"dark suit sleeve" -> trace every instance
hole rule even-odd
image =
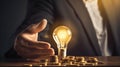
[[[40,22],[43,18],[44,20],[44,18],[48,20],[48,24],[51,24],[53,20],[54,17],[53,12],[54,14],[54,9],[53,5],[54,5],[52,0],[28,0],[27,12],[26,17],[22,24],[20,25],[16,31],[12,36],[10,39],[13,39],[9,41],[11,41],[10,44],[14,46],[14,43],[15,39],[17,36],[18,35],[28,27],[29,25],[34,24]],[[6,58],[20,58],[20,56],[18,56],[16,50],[15,52],[14,47],[12,47],[5,55]]]

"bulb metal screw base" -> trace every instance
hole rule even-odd
[[[60,60],[65,58],[66,56],[67,48],[58,48],[58,56]]]

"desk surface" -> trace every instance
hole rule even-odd
[[[119,56],[109,57],[104,57],[100,56],[95,58],[99,59],[98,60],[103,62],[103,64],[99,64],[95,66],[120,66],[120,57]],[[41,64],[37,62],[32,62],[24,61],[20,60],[22,61],[18,60],[20,61],[16,60],[17,61],[13,60],[15,61],[11,60],[9,61],[5,61],[1,62],[3,61],[0,62],[0,66],[25,66],[26,64],[33,64],[39,66],[38,64]],[[92,65],[83,65],[86,66],[94,66]],[[30,66],[31,65],[29,65],[29,66]]]

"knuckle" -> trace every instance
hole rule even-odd
[[[49,48],[50,48],[50,43],[41,41],[40,40],[38,44],[40,44],[38,46],[45,49],[46,47],[46,49]]]
[[[45,41],[45,45],[48,49],[49,48],[51,47],[50,43],[46,42]]]
[[[50,48],[50,44],[49,43],[45,43],[47,44],[44,44],[45,49],[46,48]]]

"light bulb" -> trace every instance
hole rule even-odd
[[[67,46],[69,42],[71,39],[72,35],[71,31],[68,27],[64,26],[59,26],[56,28],[55,29],[53,32],[53,38],[55,41],[57,45],[58,51],[58,55],[60,59],[67,57],[66,56]]]

